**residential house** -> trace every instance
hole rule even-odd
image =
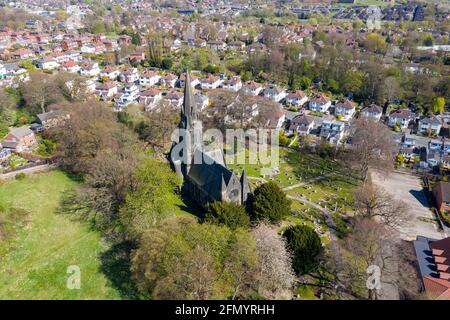
[[[194,88],[201,83],[200,82],[199,78],[194,75],[191,74],[190,77],[191,84],[193,88]],[[179,78],[178,83],[178,87],[179,87],[183,88],[185,85],[186,73],[182,73]]]
[[[405,129],[408,127],[410,122],[414,117],[413,113],[408,109],[399,109],[401,110],[396,110],[391,113],[388,118],[388,127],[392,127],[396,125],[400,126],[400,128]]]
[[[347,99],[346,100],[336,103],[334,111],[335,116],[339,119],[343,121],[348,121],[352,118],[356,111],[356,108],[355,103]]]
[[[227,46],[225,42],[221,41],[217,41],[213,40],[207,42],[207,47],[210,49],[221,51],[225,50]]]
[[[245,43],[243,41],[239,41],[239,40],[237,41],[231,41],[227,44],[228,48],[230,48],[236,50],[241,51],[245,49]]]
[[[296,133],[300,134],[305,135],[309,134],[314,127],[314,118],[310,116],[306,115],[298,115],[293,118],[290,122],[289,126],[288,127],[288,133],[292,134]]]
[[[168,106],[174,108],[180,108],[183,102],[183,95],[180,93],[176,91],[172,91],[162,96],[162,104],[163,102],[164,106]]]
[[[129,68],[125,70],[121,72],[121,73],[119,76],[120,81],[124,82],[128,84],[137,83],[139,80],[139,76],[138,69],[136,68]]]
[[[261,93],[263,89],[262,85],[254,81],[247,81],[243,86],[243,92],[249,95],[257,96]]]
[[[23,127],[14,128],[7,134],[2,143],[3,146],[13,150],[17,152],[22,152],[31,148],[37,144],[34,132],[27,126],[21,126]]]
[[[450,211],[450,182],[440,181],[432,190],[433,195],[435,200],[436,208],[441,212],[445,212],[449,213]]]
[[[328,110],[331,106],[331,100],[327,97],[322,94],[318,94],[320,95],[317,95],[309,101],[308,106],[309,110],[324,113],[328,111]]]
[[[132,83],[127,83],[124,88],[123,92],[119,99],[118,104],[119,107],[123,107],[133,103],[136,102],[139,98],[139,90],[138,86]]]
[[[17,59],[21,60],[30,58],[34,56],[34,54],[32,50],[28,49],[19,49],[12,53],[12,57],[13,59]]]
[[[425,117],[419,120],[418,123],[418,132],[423,134],[426,135],[437,136],[439,133],[441,129],[442,125],[441,120],[434,116],[428,116],[430,117]]]
[[[162,97],[162,92],[159,90],[155,88],[151,88],[149,89],[144,91],[140,93],[138,100],[139,103],[145,106],[153,105],[157,103]]]
[[[80,66],[75,62],[71,60],[67,61],[62,65],[62,70],[67,72],[74,73],[78,73],[80,70]]]
[[[299,90],[298,91],[292,92],[287,95],[286,102],[287,104],[299,107],[303,106],[308,100],[308,98],[306,94],[303,91]]]
[[[44,113],[39,114],[35,117],[37,117],[36,123],[42,128],[45,129],[49,129],[60,125],[70,118],[70,114],[63,111],[57,110],[53,111],[51,111]]]
[[[170,88],[175,88],[177,80],[177,78],[174,74],[170,73],[160,78],[159,82],[161,86],[167,87]]]
[[[200,79],[200,85],[203,90],[214,89],[218,88],[218,86],[224,81],[219,78],[220,77],[213,76],[211,76],[207,78]]]
[[[417,236],[416,240],[413,242],[417,260],[423,289],[430,300],[450,300],[450,237],[440,240],[432,239],[421,236]]]
[[[100,79],[106,79],[112,81],[117,80],[120,74],[120,70],[116,67],[114,66],[106,66],[103,68],[104,69],[100,71],[99,76]]]
[[[100,71],[100,69],[98,63],[94,62],[85,62],[80,65],[80,74],[84,76],[91,77],[96,77],[99,75]]]
[[[36,60],[36,67],[40,69],[49,70],[55,69],[59,67],[59,64],[51,57],[46,57]]]
[[[265,97],[270,99],[276,102],[279,102],[287,96],[287,94],[285,90],[273,84],[268,84],[264,89],[263,94]]]
[[[333,120],[335,119],[329,118],[327,118],[323,120],[320,131],[320,136],[325,139],[331,143],[337,144],[341,142],[344,136],[345,130],[345,126],[344,122]]]
[[[96,94],[101,97],[100,98],[104,100],[108,100],[118,93],[118,88],[116,83],[111,81],[109,81],[102,83],[98,83],[96,86]]]
[[[237,92],[238,91],[242,88],[242,82],[239,77],[231,77],[223,82],[222,85],[223,89],[229,90]]]
[[[159,81],[161,77],[157,71],[149,70],[147,70],[142,72],[139,78],[139,84],[142,86],[152,86],[156,85]]]
[[[370,118],[378,122],[381,118],[383,110],[380,106],[373,104],[369,106],[364,108],[361,112],[361,116],[365,117]]]

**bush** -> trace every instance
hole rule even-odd
[[[284,236],[287,240],[287,243],[289,248],[293,254],[293,267],[296,273],[300,275],[313,272],[318,268],[318,259],[323,250],[322,244],[320,238],[313,228],[305,225],[295,225],[297,226],[292,226],[285,231]]]
[[[26,174],[22,172],[20,173],[18,173],[15,177],[16,180],[24,180],[26,178]]]
[[[216,224],[228,226],[230,229],[234,230],[238,228],[248,228],[250,222],[247,214],[244,207],[230,202],[214,202],[210,204],[208,210],[205,215],[205,221]]]

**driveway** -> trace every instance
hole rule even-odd
[[[372,175],[372,181],[383,188],[396,199],[406,202],[410,207],[412,218],[408,225],[398,227],[402,239],[412,241],[410,240],[415,240],[418,235],[436,239],[441,239],[446,237],[444,233],[438,231],[437,223],[432,221],[435,217],[430,210],[430,206],[423,191],[419,177],[395,172],[390,174],[388,177],[385,177],[373,172]]]

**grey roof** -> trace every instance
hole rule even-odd
[[[30,128],[31,127],[26,126],[22,126],[22,127],[13,128],[10,132],[10,134],[14,135],[16,137],[21,138],[27,136],[34,133],[33,132]]]
[[[311,124],[314,120],[314,118],[306,115],[299,115],[295,117],[291,120],[293,124],[294,123],[299,123],[307,125]]]
[[[38,121],[41,123],[48,120],[53,118],[57,118],[58,116],[62,115],[62,112],[60,111],[48,111],[50,112],[42,113],[37,115]]]
[[[419,120],[420,123],[425,124],[439,124],[437,125],[441,124],[441,122],[437,117],[433,116],[429,117],[426,117]]]
[[[15,149],[17,147],[18,143],[19,142],[11,141],[4,141],[0,144],[4,147],[2,148],[9,149]]]
[[[383,110],[380,106],[373,104],[367,107],[362,110],[363,113],[382,113],[382,109]]]
[[[438,277],[436,268],[430,247],[430,243],[436,240],[425,238],[427,237],[418,236],[416,240],[413,242],[415,250],[421,276],[425,276]]]
[[[227,186],[234,173],[222,164],[217,162],[203,151],[197,148],[194,153],[194,158],[201,159],[201,163],[192,164],[188,174],[189,179],[194,182],[214,200],[221,201],[222,183],[222,179]]]

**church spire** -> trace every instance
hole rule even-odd
[[[197,113],[195,101],[195,98],[192,91],[192,86],[191,84],[189,70],[186,70],[185,86],[184,91],[184,96],[182,112],[182,119],[186,121],[185,122],[186,128],[191,127],[193,123],[197,120]]]

